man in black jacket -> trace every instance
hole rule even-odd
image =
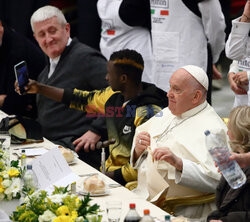
[[[28,117],[32,118],[36,118],[37,114],[36,104],[34,95],[24,95],[20,97],[14,90],[15,74],[14,69],[14,65],[24,60],[26,61],[30,77],[33,79],[37,79],[38,74],[41,72],[45,65],[45,57],[41,50],[33,43],[31,41],[7,26],[2,24],[0,21],[0,109],[8,114],[14,114]]]
[[[99,52],[81,43],[76,39],[70,39],[70,27],[61,11],[57,8],[52,6],[44,6],[33,13],[31,20],[31,24],[34,36],[42,50],[48,57],[48,64],[39,76],[38,81],[42,83],[57,87],[66,88],[78,88],[84,90],[92,90],[106,87],[105,75],[106,73],[106,60]],[[94,119],[87,117],[81,112],[69,109],[62,104],[51,100],[43,96],[37,95],[38,115],[38,120],[42,127],[43,135],[50,140],[55,143],[74,149],[73,141],[88,131],[84,138],[89,144],[95,143],[101,138],[90,132],[93,131],[92,126]],[[99,166],[99,156],[95,153],[84,154],[80,155],[81,159],[95,167]]]

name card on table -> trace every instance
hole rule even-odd
[[[58,148],[54,148],[52,149],[41,156],[37,158],[31,162],[33,171],[34,171],[36,175],[38,180],[39,190],[45,190],[49,192],[49,193],[53,191],[54,190],[54,186],[61,187],[65,187],[70,184],[78,180],[80,178],[76,174],[72,172],[61,152]]]

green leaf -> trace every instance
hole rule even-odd
[[[18,160],[14,161],[16,160],[12,160],[10,165],[12,166],[10,167],[14,167],[18,168],[19,162]]]
[[[89,192],[88,195],[83,198],[85,199],[81,200],[81,204],[78,210],[78,214],[79,216],[83,216],[86,220],[86,216],[90,214],[97,214],[99,211],[100,206],[96,204],[95,204],[91,206],[89,204],[90,200],[91,202],[90,196]]]

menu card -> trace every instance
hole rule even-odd
[[[72,172],[61,152],[58,148],[54,148],[52,149],[41,156],[37,158],[31,162],[32,166],[32,168],[37,177],[38,181],[38,188],[41,190],[45,190],[49,192],[49,193],[53,191],[54,190],[54,186],[60,187],[64,187],[78,180],[80,178],[76,174]]]

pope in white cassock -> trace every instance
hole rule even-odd
[[[223,131],[226,140],[227,127],[211,106],[206,101],[206,94],[208,87],[208,80],[207,75],[200,67],[189,65],[179,69],[171,76],[170,83],[170,89],[167,95],[169,99],[169,106],[137,128],[135,134],[131,152],[131,165],[138,170],[138,185],[134,192],[146,199],[152,202],[164,196],[166,199],[176,197],[197,197],[202,197],[215,192],[220,176],[210,155],[206,147],[204,131],[209,130],[214,133]],[[182,215],[186,217],[195,218],[206,217],[209,212],[216,208],[214,202],[210,203],[182,206],[175,209],[175,215]]]

